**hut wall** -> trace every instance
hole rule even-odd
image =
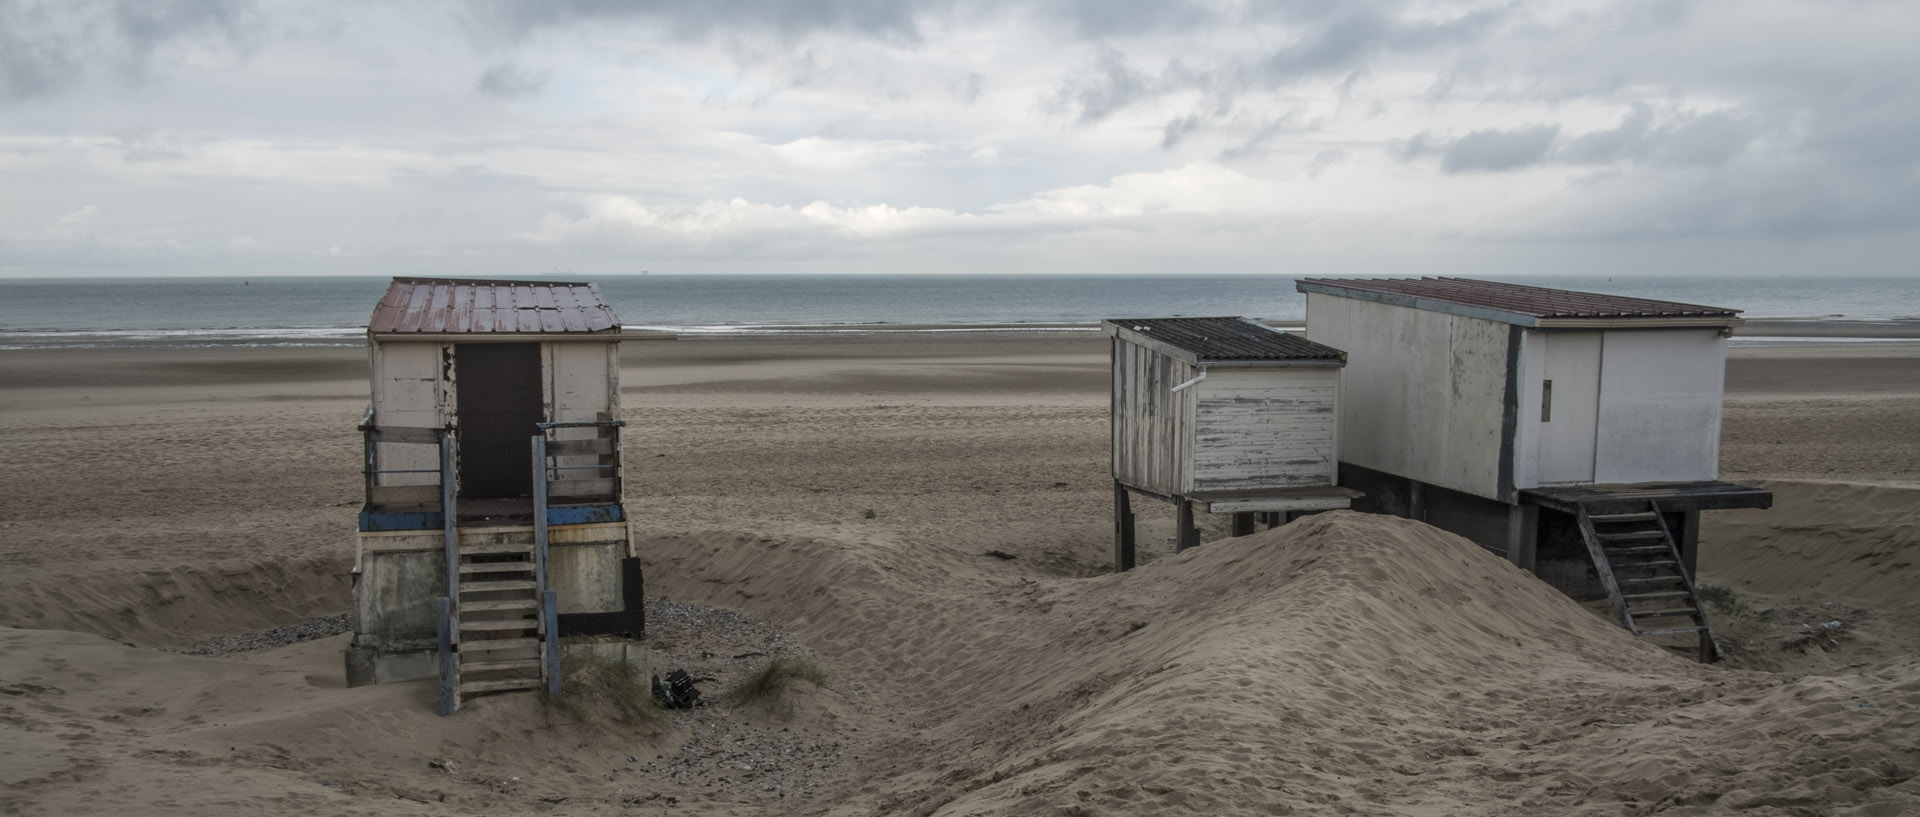
[[[1191,388],[1175,393],[1171,389],[1198,374],[1194,366],[1114,337],[1112,356],[1113,375],[1112,438],[1113,473],[1116,480],[1128,485],[1165,495],[1183,494],[1191,473],[1195,389]]]
[[[443,427],[449,423],[450,387],[442,377],[443,367],[443,345],[436,342],[382,342],[371,345],[373,423],[382,427]],[[382,469],[407,470],[439,468],[439,452],[436,446],[412,444],[376,443],[376,455]],[[433,473],[381,475],[380,485],[385,486],[438,484],[438,475]]]
[[[1193,466],[1190,492],[1234,491],[1337,484],[1337,431],[1336,398],[1341,370],[1329,366],[1243,369],[1211,368],[1205,381],[1195,387]]]
[[[1341,375],[1338,421],[1339,458],[1362,467],[1505,502],[1501,488],[1503,427],[1508,418],[1507,385],[1511,327],[1501,322],[1309,292],[1307,338],[1346,351],[1350,357]]]
[[[1725,367],[1725,342],[1717,329],[1684,330],[1616,330],[1606,332],[1601,365],[1595,479],[1601,483],[1712,480],[1717,478]]]
[[[547,417],[553,422],[587,422],[619,419],[618,346],[616,342],[557,342],[546,344],[545,355],[546,380],[544,387]],[[585,469],[580,466],[617,466],[618,459],[610,449],[606,454],[554,457],[554,464],[564,467],[554,475],[573,484],[555,488],[555,501],[617,498],[619,493],[616,468]],[[605,439],[611,444],[612,435],[602,428],[558,428],[549,433],[553,441]]]
[[[1522,488],[1568,484],[1711,480],[1717,478],[1726,346],[1717,329],[1703,329],[1621,329],[1601,331],[1526,331],[1520,358],[1515,484]],[[1544,384],[1551,380],[1551,398]]]

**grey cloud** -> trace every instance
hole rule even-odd
[[[0,0],[0,98],[19,100],[53,92],[83,80],[92,72],[105,69],[126,80],[138,81],[146,75],[155,51],[175,43],[191,40],[243,54],[255,49],[259,20],[248,7],[234,0],[121,0],[109,3],[67,3],[44,0]]]
[[[1493,172],[1517,169],[1537,163],[1546,155],[1558,133],[1558,128],[1553,126],[1536,126],[1509,130],[1480,130],[1468,134],[1455,141],[1444,150],[1441,157],[1441,169],[1448,173],[1485,171]]]
[[[953,87],[954,94],[964,102],[970,105],[978,101],[983,92],[983,78],[978,72],[969,72],[963,81],[956,81]]]
[[[173,134],[142,131],[123,134],[117,137],[120,142],[124,160],[131,162],[150,162],[175,160],[187,157],[187,150]]]
[[[1635,104],[1619,126],[1608,130],[1590,133],[1574,139],[1555,154],[1557,160],[1578,164],[1606,164],[1629,161],[1666,166],[1693,166],[1722,164],[1740,153],[1757,137],[1759,130],[1751,121],[1727,112],[1679,115],[1667,123],[1656,125],[1653,108],[1644,102]]]
[[[1107,47],[1097,55],[1092,66],[1078,77],[1069,80],[1055,92],[1050,104],[1053,110],[1072,114],[1083,124],[1096,122],[1148,95],[1151,78],[1132,69],[1119,51]]]
[[[516,40],[542,29],[605,22],[632,22],[661,25],[680,35],[705,36],[721,31],[756,30],[795,34],[821,30],[849,32],[917,42],[916,4],[891,0],[813,0],[809,2],[787,2],[783,0],[709,0],[705,2],[676,2],[664,0],[496,0],[476,5],[470,20],[479,30],[500,33]]]
[[[536,94],[542,90],[550,78],[550,73],[545,70],[531,70],[509,61],[495,64],[482,73],[475,83],[475,91],[483,96],[505,99],[519,98]]]
[[[1067,0],[1042,5],[1036,12],[1065,22],[1076,34],[1089,39],[1143,35],[1164,35],[1198,29],[1220,21],[1221,16],[1216,7],[1203,3],[1168,0]]]
[[[1165,125],[1162,144],[1162,149],[1173,149],[1189,135],[1199,129],[1202,123],[1201,117],[1197,114],[1190,114],[1186,116],[1172,120]]]

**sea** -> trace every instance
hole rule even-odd
[[[768,334],[873,331],[888,328],[942,333],[985,330],[1092,331],[1103,318],[1240,315],[1283,323],[1304,321],[1305,301],[1289,275],[650,275],[554,277],[595,282],[627,328],[698,334]],[[216,345],[286,346],[341,345],[361,343],[366,321],[389,278],[335,277],[168,277],[0,279],[0,350],[135,345],[195,346]],[[1494,280],[1741,309],[1747,318],[1820,318],[1850,321],[1920,320],[1920,277],[1822,277],[1488,276]]]

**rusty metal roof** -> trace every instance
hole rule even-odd
[[[1327,361],[1344,362],[1345,354],[1339,350],[1274,329],[1244,317],[1207,317],[1203,318],[1153,318],[1109,319],[1103,322],[1114,329],[1139,337],[1148,338],[1190,353],[1195,363],[1234,361]]]
[[[1441,277],[1397,279],[1343,279],[1309,278],[1296,282],[1297,291],[1324,293],[1426,309],[1460,313],[1529,326],[1569,325],[1584,322],[1622,320],[1650,323],[1677,321],[1715,325],[1738,324],[1739,310],[1675,302],[1470,279]]]
[[[594,284],[577,282],[395,278],[374,310],[367,328],[373,334],[618,333],[621,324]]]

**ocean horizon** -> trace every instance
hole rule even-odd
[[[1072,331],[1092,327],[1104,318],[1237,315],[1285,324],[1304,321],[1305,298],[1293,288],[1298,275],[872,275],[737,275],[651,274],[610,276],[535,275],[526,280],[577,280],[595,282],[628,329],[699,335],[850,331],[910,327],[918,331],[974,331],[986,328]],[[367,317],[390,279],[382,276],[222,278],[218,277],[42,278],[0,279],[0,349],[157,345],[335,346],[360,342]],[[1750,319],[1813,318],[1840,322],[1920,320],[1920,281],[1901,277],[1557,276],[1486,276],[1492,280],[1734,308]]]

